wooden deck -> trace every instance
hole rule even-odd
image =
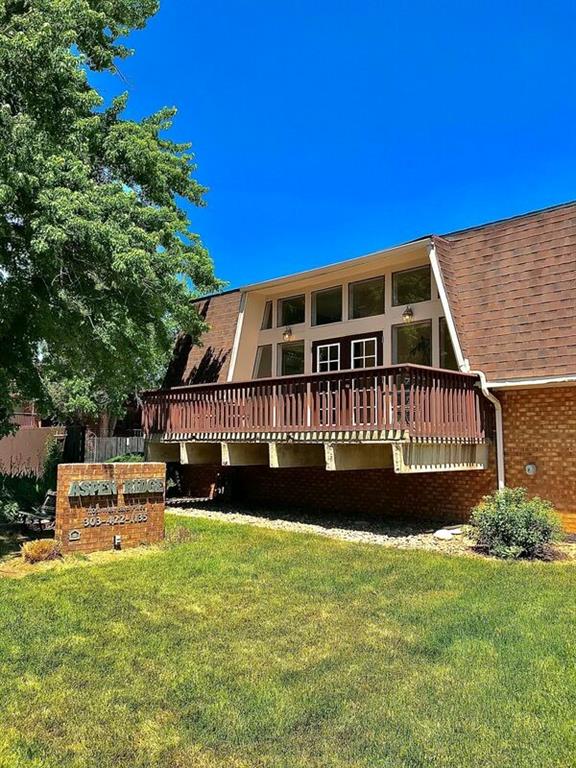
[[[489,435],[492,421],[492,407],[477,388],[478,379],[474,375],[419,366],[403,365],[239,382],[198,385],[146,392],[143,396],[143,428],[146,436],[170,440],[288,440],[319,441],[333,439],[336,434],[344,439],[383,441],[405,440],[474,443],[484,442]]]

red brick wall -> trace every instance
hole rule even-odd
[[[507,486],[521,486],[527,488],[530,493],[551,500],[561,514],[566,531],[576,532],[576,387],[557,387],[531,390],[509,391],[497,394],[503,405],[506,479]],[[537,472],[532,478],[525,473],[525,466],[530,463],[536,464]]]
[[[185,466],[182,471],[184,493],[191,496],[208,497],[212,484],[225,484],[232,500],[274,507],[288,507],[319,511],[331,511],[363,517],[383,516],[409,519],[427,519],[448,522],[457,522],[467,519],[470,507],[484,495],[492,491],[496,484],[494,469],[479,471],[428,473],[409,475],[397,475],[390,469],[339,471],[329,472],[321,468],[272,469],[268,467],[234,467],[230,468]]]
[[[492,492],[497,486],[494,453],[492,449],[489,470],[398,475],[391,470],[366,470],[330,472],[320,468],[272,469],[265,467],[222,468],[218,467],[183,467],[184,492],[191,496],[208,496],[212,483],[225,482],[235,500],[276,507],[285,506],[322,511],[336,511],[359,516],[384,516],[457,522],[467,519],[470,509],[485,495]],[[561,514],[566,531],[576,532],[576,387],[499,393],[503,405],[506,476],[507,486],[525,486],[532,495],[539,495],[552,501]],[[538,470],[533,478],[525,474],[526,463],[536,463]]]
[[[165,478],[165,463],[151,463],[117,464],[61,464],[58,468],[55,536],[61,543],[63,552],[89,552],[113,549],[114,535],[121,535],[121,548],[125,548],[154,543],[164,538],[164,493],[147,495],[132,495],[124,497],[123,484],[125,480],[140,478]],[[86,497],[70,498],[68,494],[71,483],[78,480],[115,480],[118,487],[117,496]],[[132,519],[143,514],[146,518],[137,522],[120,522],[119,517]],[[76,541],[69,541],[69,531],[78,531],[81,537]],[[100,504],[101,511],[94,515],[90,514],[88,508]],[[99,525],[85,524],[91,520],[96,521],[98,517]],[[144,513],[139,509],[142,504],[145,508]],[[130,511],[120,509],[127,507]]]

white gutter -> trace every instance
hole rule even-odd
[[[565,376],[555,376],[527,379],[495,381],[487,382],[487,386],[494,389],[522,388],[525,387],[541,387],[558,385],[563,384],[572,384],[576,383],[576,375],[567,375]]]
[[[450,307],[434,243],[432,240],[430,247],[429,256],[441,303],[460,371],[476,374],[480,380],[480,386],[483,394],[495,407],[496,445],[497,475],[498,490],[505,488],[504,436],[503,431],[503,420],[501,403],[489,390],[485,375],[482,371],[472,371],[468,360],[464,357],[457,333]]]

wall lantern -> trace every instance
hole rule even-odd
[[[293,337],[292,329],[290,327],[286,327],[282,335],[283,340],[286,342],[291,341]]]
[[[404,323],[411,323],[414,317],[414,313],[412,308],[410,307],[412,306],[407,306],[404,310],[402,314],[402,319]]]

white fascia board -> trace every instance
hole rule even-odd
[[[439,295],[444,314],[459,367],[461,371],[469,372],[470,368],[468,360],[464,358],[448,299],[435,247],[434,242],[430,240],[429,254],[432,270],[438,290]]]
[[[576,375],[569,375],[565,376],[555,376],[527,379],[487,381],[487,387],[491,389],[509,389],[518,388],[541,387],[567,384],[576,384]]]
[[[349,269],[355,265],[377,260],[383,257],[395,255],[395,253],[400,254],[405,251],[411,251],[430,242],[430,238],[426,237],[417,240],[370,253],[357,257],[334,263],[324,266],[294,273],[280,277],[244,286],[239,289],[245,292],[257,290],[270,289],[283,284],[306,278],[313,278],[320,275],[329,274],[343,270]]]
[[[236,326],[230,362],[227,379],[228,383],[233,381],[238,352],[245,312],[246,298],[246,294],[241,292],[239,311]]]

